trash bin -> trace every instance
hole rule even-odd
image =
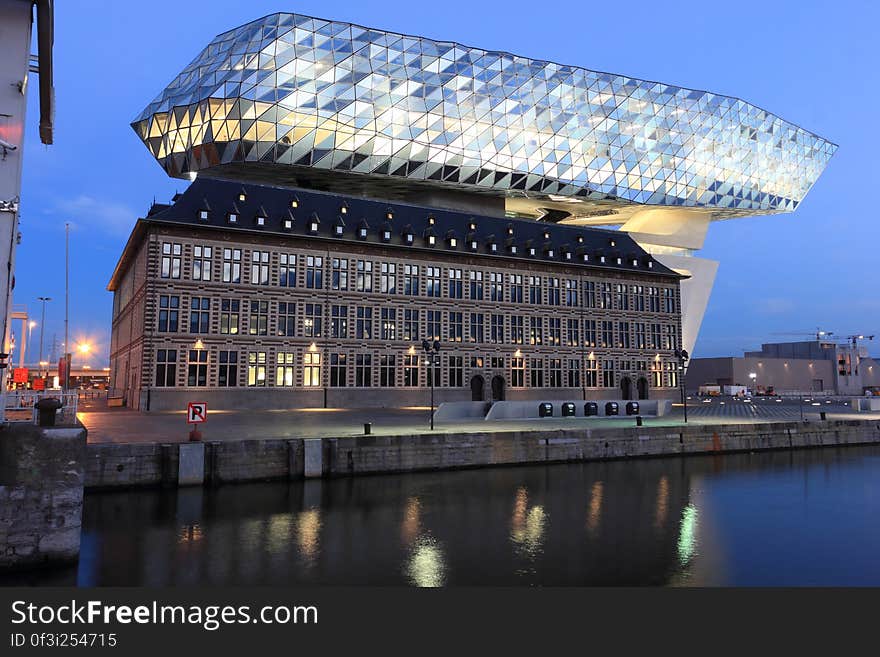
[[[599,411],[598,402],[587,402],[584,406],[584,412],[585,416],[598,416]]]
[[[626,404],[626,415],[639,415],[639,402],[631,401]]]
[[[55,426],[56,416],[56,412],[63,406],[59,399],[50,397],[41,399],[35,403],[34,407],[37,409],[39,426],[50,427]]]
[[[567,402],[562,404],[561,412],[563,417],[574,417],[576,414],[576,408],[574,403],[570,402]]]
[[[539,417],[553,417],[553,405],[548,402],[543,402],[545,403],[540,403],[538,409]]]
[[[615,416],[619,415],[619,406],[617,402],[607,402],[605,406],[605,416]]]

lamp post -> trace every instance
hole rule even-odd
[[[38,299],[41,303],[42,307],[41,311],[40,334],[40,340],[39,357],[38,361],[42,366],[43,358],[44,333],[45,323],[45,317],[46,303],[53,300],[49,297],[38,297]],[[41,376],[42,378],[42,371]]]
[[[430,429],[434,431],[434,388],[435,366],[435,357],[440,353],[440,342],[436,340],[432,343],[427,340],[422,340],[422,347],[426,354],[427,362],[429,367],[428,371],[428,375],[430,383]]]
[[[684,410],[684,423],[688,422],[687,410],[686,387],[686,364],[689,359],[689,355],[686,349],[676,349],[674,353],[679,362],[681,374],[681,397]]]

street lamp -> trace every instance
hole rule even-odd
[[[78,352],[83,355],[87,355],[91,352],[92,346],[88,343],[80,343],[77,347]]]
[[[686,384],[686,364],[689,359],[689,355],[686,349],[676,349],[674,353],[679,362],[681,373],[681,379],[680,383],[681,387],[681,397],[684,410],[684,421],[686,424],[688,420],[687,413]]]
[[[41,313],[40,332],[40,339],[39,360],[38,362],[42,363],[43,359],[43,340],[44,336],[45,320],[45,313],[46,303],[52,300],[50,297],[38,297],[38,299],[42,305]]]
[[[436,340],[432,343],[427,340],[422,340],[422,347],[426,354],[427,362],[429,366],[428,375],[430,382],[430,427],[433,432],[434,429],[434,388],[435,366],[435,359],[440,351],[440,342]]]

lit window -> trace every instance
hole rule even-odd
[[[515,245],[511,245],[510,247],[510,251],[512,254],[516,254],[517,252],[517,246]]]
[[[346,214],[347,212],[347,207],[348,206],[345,205],[341,206],[340,211],[341,214]]]
[[[429,235],[427,239],[429,245],[433,246],[434,244],[435,246],[436,239],[434,235]]]
[[[497,244],[493,242],[493,243],[490,244],[490,251],[494,253],[495,252],[497,252]]]
[[[507,231],[509,235],[513,235],[514,231],[512,226],[509,226]]]
[[[295,199],[291,201],[291,208],[295,208],[294,209],[298,207],[298,201],[299,200]]]
[[[473,222],[469,224],[469,229],[473,231],[474,229],[475,231],[476,227],[475,222],[474,224]]]
[[[405,241],[409,244],[411,244],[413,241],[413,234],[409,233],[405,234]]]
[[[583,243],[584,239],[583,236],[578,236],[577,240],[579,243]]]
[[[622,260],[619,256],[616,260],[617,264],[620,265],[622,264]]]
[[[638,266],[638,261],[635,259],[633,259],[632,262],[632,266]]]
[[[605,256],[603,255],[604,256],[600,256],[600,261],[601,263],[605,263]]]
[[[318,230],[318,223],[314,221],[313,220],[310,224],[310,231],[315,234]]]
[[[428,223],[433,226],[435,222],[435,218],[433,216],[429,216],[428,219]]]
[[[393,212],[389,209],[386,214],[386,218],[389,220],[392,220],[393,218]]]
[[[358,233],[360,238],[362,239],[366,238],[367,234],[367,229],[362,227],[363,228],[360,228]]]
[[[470,246],[470,247],[472,250],[476,250],[478,247],[478,245],[476,241],[471,241]]]
[[[544,239],[549,239],[550,235],[549,236],[549,232],[545,231],[543,235],[544,237]]]
[[[535,248],[531,247],[533,248],[529,248],[529,254],[530,256],[534,256],[535,254]]]
[[[234,213],[229,213],[228,215],[228,219],[229,223],[237,223],[238,215]]]
[[[391,237],[391,235],[390,231],[386,230],[382,234],[384,242],[385,241],[389,241]]]
[[[264,226],[265,224],[265,217],[259,216],[256,218],[256,222],[258,226]]]
[[[199,218],[202,220],[206,220],[209,218],[209,214],[207,210],[201,210],[199,213]]]
[[[610,246],[612,247],[616,246],[616,244],[615,240],[611,239],[610,242]]]
[[[588,254],[583,254],[582,258],[584,262],[588,262],[589,261],[589,257]]]
[[[340,237],[343,233],[343,226],[339,225],[338,224],[335,228],[335,234]]]
[[[653,262],[651,261],[648,262],[648,267],[651,268],[653,268]]]
[[[571,254],[570,252],[566,252],[565,255],[565,259],[567,260],[571,260]]]
[[[450,247],[455,248],[457,245],[457,239],[454,237],[453,237],[449,239],[449,241]]]
[[[292,228],[292,220],[288,219],[284,219],[283,225],[284,229],[289,230]]]
[[[246,201],[246,194],[242,192],[242,193],[239,194],[238,199],[238,200],[243,202]]]
[[[554,251],[555,250],[552,249],[548,250],[548,256],[549,258],[553,258],[554,256]]]

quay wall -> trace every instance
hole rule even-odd
[[[180,481],[210,485],[261,480],[345,476],[498,466],[749,451],[777,450],[880,443],[880,422],[863,420],[833,420],[835,421],[705,425],[567,429],[466,433],[426,433],[390,436],[370,435],[313,439],[272,439],[205,442],[202,471],[181,476],[180,443],[158,444],[88,444],[84,485],[89,489],[147,486],[178,486]]]

